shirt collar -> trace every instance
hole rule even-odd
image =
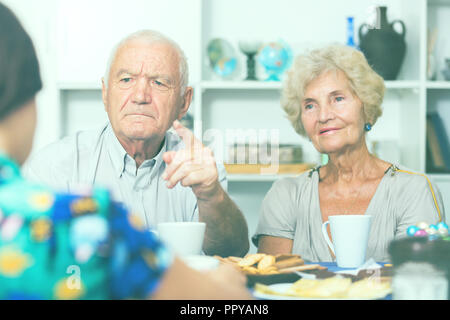
[[[114,171],[117,177],[120,177],[124,170],[125,166],[125,161],[127,154],[125,150],[119,141],[114,132],[110,123],[109,122],[107,130],[106,141],[108,147],[110,158],[114,168]]]
[[[113,165],[116,176],[120,178],[125,169],[126,161],[127,157],[127,153],[119,141],[114,132],[112,128],[111,124],[108,124],[106,140],[109,149],[111,161]],[[163,144],[161,149],[155,157],[151,159],[145,160],[141,165],[141,167],[152,166],[155,172],[164,164],[163,155],[167,151],[168,135],[170,133],[166,133],[165,135]],[[135,161],[132,157],[128,155],[129,159]]]
[[[158,153],[152,160],[154,160],[153,167],[154,165],[154,172],[158,172],[158,169],[165,163],[163,159],[163,157],[164,153],[168,150],[167,147],[167,143],[168,139],[167,135],[168,135],[166,132],[164,139],[161,149]],[[149,161],[150,160],[146,160],[143,164],[147,161]]]

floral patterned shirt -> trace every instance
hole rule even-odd
[[[136,216],[127,212],[123,205],[111,201],[109,191],[102,189],[81,190],[76,194],[57,193],[44,186],[25,181],[21,176],[18,166],[6,156],[0,154],[0,299],[142,299],[150,296],[157,288],[163,274],[172,263],[173,257],[152,232],[148,231]]]

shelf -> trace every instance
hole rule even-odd
[[[419,81],[409,80],[395,80],[393,81],[385,81],[385,85],[387,89],[417,89],[421,86],[420,85]]]
[[[255,90],[279,90],[283,87],[281,82],[267,81],[269,82],[263,81],[228,81],[224,80],[222,81],[202,81],[200,85],[202,89],[207,90],[211,89],[228,90],[242,90],[240,89],[246,90],[250,89]]]
[[[426,85],[427,89],[450,89],[450,81],[428,81]]]
[[[448,0],[429,0],[428,3],[429,6],[450,6],[450,1]]]
[[[266,175],[246,174],[228,174],[227,177],[228,182],[272,182],[282,178],[289,177],[295,177],[299,175],[300,174],[290,174],[270,175]]]
[[[282,90],[282,82],[267,81],[230,81],[222,80],[224,81],[217,80],[219,81],[203,81],[199,84],[201,89],[206,90]],[[58,90],[102,90],[101,83],[94,83],[72,82],[70,83],[58,83]],[[399,81],[385,81],[385,84],[388,89],[414,89],[419,88],[419,81],[414,81],[401,80]],[[441,81],[437,82],[428,82],[426,87],[435,88],[450,88],[450,81]]]
[[[441,173],[426,173],[426,175],[434,181],[439,182],[450,182],[450,172],[449,174]]]
[[[224,164],[226,170],[228,174],[247,175],[263,176],[266,175],[284,175],[282,174],[294,175],[299,174],[310,169],[314,167],[314,164],[304,163],[296,163],[292,164],[280,164],[276,165],[272,164]],[[268,172],[272,170],[274,172]]]
[[[224,80],[222,81],[202,81],[199,85],[201,89],[218,89],[220,90],[225,89],[238,90],[242,89],[246,90],[250,89],[261,90],[278,90],[282,88],[281,82],[250,81],[228,81]],[[58,90],[101,90],[101,83],[79,83],[73,82],[71,83],[58,83]]]
[[[220,90],[282,90],[282,82],[276,82],[254,81],[223,81],[203,81],[200,85],[202,89],[209,90],[211,89]],[[420,88],[419,81],[409,80],[401,80],[397,81],[385,81],[385,84],[388,89],[417,89]]]
[[[306,163],[298,163],[296,164],[279,164],[277,169],[277,173],[271,174],[266,174],[260,173],[263,169],[267,169],[271,166],[267,165],[255,164],[224,164],[228,175],[227,174],[228,181],[233,182],[272,182],[279,179],[287,177],[295,177],[312,168],[316,165],[312,164]]]
[[[291,177],[298,177],[301,173],[296,174],[289,174],[267,175],[245,174],[228,174],[227,177],[228,182],[272,182],[282,178]],[[450,182],[450,174],[425,173],[432,180],[436,182]]]
[[[101,83],[91,83],[75,82],[72,82],[68,83],[58,83],[58,85],[57,86],[59,90],[101,90],[102,88]]]

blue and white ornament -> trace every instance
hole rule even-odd
[[[410,236],[421,237],[428,236],[429,240],[434,240],[439,237],[446,237],[449,233],[449,229],[448,225],[444,222],[439,222],[437,225],[433,224],[429,224],[425,222],[419,222],[414,225],[408,227],[406,231],[407,235]]]
[[[407,229],[407,231],[406,231],[408,236],[414,236],[416,232],[420,230],[417,226],[413,225],[411,227],[410,225]]]
[[[415,225],[420,229],[424,230],[428,228],[429,226],[429,224],[425,222],[420,222]]]
[[[437,224],[437,228],[440,229],[444,229],[449,230],[449,226],[444,222],[441,222]]]

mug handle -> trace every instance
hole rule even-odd
[[[329,247],[335,256],[335,254],[334,245],[332,243],[328,235],[327,230],[327,226],[329,223],[329,221],[326,221],[322,226],[322,232],[323,236],[325,239]]]

